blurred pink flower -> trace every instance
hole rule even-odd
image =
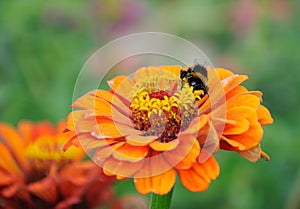
[[[291,13],[291,10],[289,1],[283,0],[272,0],[274,1],[270,1],[271,5],[271,16],[272,16],[274,20],[281,21],[283,21],[289,18]]]
[[[256,23],[257,22],[258,12],[257,2],[250,0],[239,0],[234,3],[234,5],[231,10],[229,24],[235,35],[240,36],[242,36],[248,33]]]
[[[123,34],[127,32],[130,28],[137,24],[144,15],[146,11],[142,5],[140,1],[133,0],[115,1],[106,1],[94,0],[91,4],[91,9],[90,9],[92,17],[95,18],[95,23],[97,28],[103,30],[104,28],[108,31],[100,31],[101,34],[106,33]]]

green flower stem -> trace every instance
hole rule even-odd
[[[173,192],[173,187],[170,192],[165,195],[159,195],[152,193],[150,209],[168,209],[170,208]]]

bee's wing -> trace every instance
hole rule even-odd
[[[207,62],[204,60],[200,60],[202,59],[195,58],[193,62],[194,67],[195,65],[199,65],[204,67],[207,68]]]
[[[207,70],[206,68],[207,66],[206,62],[202,63],[204,64],[200,64],[201,62],[197,59],[195,59],[193,64],[193,68],[194,72],[200,73],[205,79],[206,80],[208,79]]]
[[[196,65],[202,65],[199,63],[203,63],[199,60],[201,59],[195,58],[193,62],[194,67]]]

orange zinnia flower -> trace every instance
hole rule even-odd
[[[34,123],[23,121],[18,124],[17,130],[5,123],[0,123],[0,151],[1,155],[0,164],[0,199],[3,199],[4,208],[19,209],[23,208],[38,209],[42,208],[69,209],[75,207],[93,208],[107,202],[112,196],[111,185],[112,179],[103,174],[100,168],[91,162],[86,162],[80,161],[84,156],[83,149],[73,148],[63,153],[62,148],[72,133],[63,134],[62,132],[65,128],[65,123],[60,122],[55,130],[48,122]]]
[[[207,99],[207,95],[203,95],[203,92],[195,92],[187,85],[182,85],[179,75],[181,66],[163,66],[161,67],[151,67],[139,69],[132,78],[124,76],[119,76],[108,82],[111,88],[110,92],[102,90],[95,90],[78,99],[72,107],[82,109],[73,111],[68,118],[68,129],[77,133],[66,145],[67,149],[71,144],[78,145],[82,144],[86,151],[93,153],[93,160],[104,168],[104,172],[109,175],[116,175],[119,179],[133,176],[135,185],[138,191],[143,194],[151,192],[162,195],[168,193],[174,185],[177,171],[184,186],[191,191],[204,191],[208,186],[211,180],[215,179],[219,173],[219,167],[215,159],[201,147],[197,139],[197,132],[206,122],[199,118],[197,105]],[[208,154],[204,161],[199,162],[198,158],[201,152]]]
[[[140,193],[145,194],[152,192],[160,195],[167,194],[174,185],[177,172],[183,185],[190,191],[205,191],[212,180],[219,176],[219,166],[212,154],[218,150],[220,140],[231,139],[227,134],[235,130],[233,126],[240,121],[230,118],[226,111],[232,111],[226,101],[230,102],[228,91],[239,85],[240,76],[235,76],[229,71],[214,69],[208,69],[208,94],[201,90],[195,90],[186,82],[180,80],[180,74],[181,66],[159,66],[157,67],[148,67],[139,69],[132,77],[119,76],[109,81],[110,91],[94,90],[76,100],[72,107],[81,109],[75,110],[68,116],[67,126],[70,131],[76,133],[65,146],[65,150],[72,145],[78,146],[82,145],[86,152],[91,154],[95,162],[102,167],[107,175],[114,175],[119,179],[133,177],[136,188]],[[244,132],[236,132],[236,135],[241,134],[248,136],[245,132],[259,120],[257,116],[255,123],[253,118],[247,123],[239,126],[247,126]],[[248,147],[236,151],[245,151],[259,145],[261,137],[254,137],[253,147]],[[267,113],[257,109],[256,113],[262,115]],[[225,79],[232,75],[232,79]],[[257,96],[257,92],[250,93]]]

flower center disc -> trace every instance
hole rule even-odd
[[[26,157],[30,160],[33,166],[37,169],[43,168],[48,166],[52,164],[53,163],[59,164],[63,164],[64,162],[69,161],[78,157],[81,156],[81,149],[72,148],[67,150],[66,152],[63,152],[63,146],[66,142],[66,138],[57,136],[56,137],[52,136],[45,136],[35,140],[35,141],[29,144],[26,148],[25,153]]]
[[[187,84],[182,82],[179,78],[161,75],[156,77],[152,76],[140,80],[136,83],[131,97],[132,101],[129,106],[131,113],[130,118],[135,129],[142,131],[145,136],[153,135],[158,136],[157,141],[165,143],[169,142],[177,138],[179,132],[185,130],[193,119],[197,116],[196,100],[198,99],[195,95],[192,88]]]

